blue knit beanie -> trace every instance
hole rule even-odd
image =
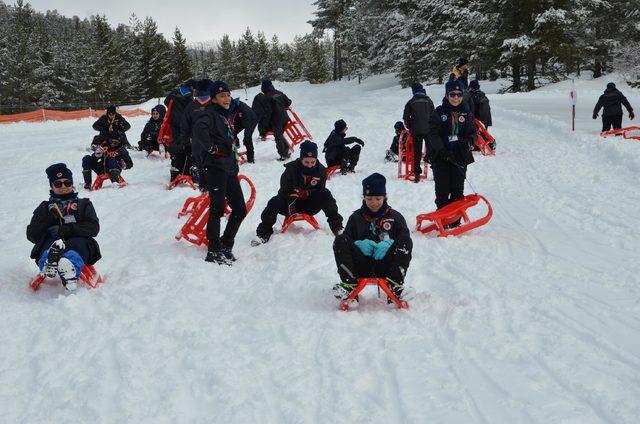
[[[211,98],[215,98],[217,94],[224,92],[226,92],[230,94],[230,90],[228,85],[224,82],[220,80],[215,80],[211,85],[209,91]]]
[[[426,91],[421,83],[414,83],[411,88],[412,88],[412,94],[414,95],[419,93],[424,94],[426,94]]]
[[[363,190],[363,196],[386,196],[386,178],[382,175],[378,173],[374,173],[362,180]]]
[[[271,88],[273,88],[273,85],[271,81],[267,79],[263,79],[261,83],[261,91],[264,92]]]
[[[334,123],[334,127],[336,132],[340,132],[347,128],[347,125],[345,121],[341,119]]]
[[[67,168],[66,164],[62,163],[57,163],[48,167],[45,171],[49,181],[50,185],[56,180],[63,178],[73,181],[72,175],[72,171]]]
[[[460,90],[458,91],[464,92],[464,87],[460,81],[456,80],[451,80],[446,83],[445,88],[445,94],[447,94],[455,90]]]
[[[317,144],[309,140],[305,140],[300,146],[300,158],[310,157],[317,158],[318,156],[318,148]]]

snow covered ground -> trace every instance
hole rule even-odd
[[[320,231],[312,232],[302,225],[258,248],[249,248],[262,209],[275,191],[281,168],[272,142],[257,143],[257,164],[241,167],[259,188],[256,205],[241,228],[235,250],[239,260],[231,269],[203,262],[204,250],[172,238],[185,221],[175,219],[184,199],[194,193],[186,187],[167,192],[168,163],[134,154],[135,167],[124,174],[130,185],[118,191],[110,188],[89,194],[101,220],[100,242],[104,257],[96,266],[106,279],[103,287],[67,295],[59,285],[46,285],[35,294],[26,286],[36,272],[24,231],[33,210],[47,196],[46,165],[66,161],[81,181],[81,158],[93,134],[90,120],[0,125],[0,196],[2,200],[0,235],[0,423],[68,422],[373,423],[638,423],[640,416],[640,235],[636,218],[639,206],[640,143],[598,138],[599,122],[591,120],[591,110],[608,80],[579,81],[578,132],[570,132],[566,82],[526,94],[491,95],[498,151],[495,158],[477,157],[468,174],[472,185],[492,202],[496,214],[488,225],[458,238],[438,239],[417,234],[408,281],[419,292],[408,311],[396,311],[377,301],[375,291],[367,291],[359,311],[339,312],[329,290],[337,278],[331,250],[332,238],[323,216]],[[396,166],[382,162],[410,90],[400,88],[392,77],[382,76],[358,84],[345,82],[315,86],[304,83],[275,84],[293,99],[294,107],[321,144],[337,118],[345,118],[351,131],[366,142],[358,172],[329,182],[344,218],[360,205],[361,179],[375,170],[387,176],[390,202],[413,225],[416,214],[434,210],[433,181],[416,184],[395,180]],[[147,118],[133,118],[129,141],[135,142]],[[640,93],[622,86],[633,106],[640,107]],[[444,94],[440,86],[427,89],[437,105]],[[487,92],[496,92],[496,84],[487,84]]]

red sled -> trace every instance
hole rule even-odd
[[[399,299],[388,286],[388,281],[384,278],[359,278],[357,287],[353,290],[347,298],[340,303],[339,308],[340,310],[345,311],[349,310],[349,305],[364,289],[368,285],[375,285],[379,287],[397,307],[399,309],[405,309],[409,308],[408,302]]]
[[[95,288],[99,285],[103,283],[103,279],[93,266],[89,265],[85,265],[81,270],[80,279],[81,281],[92,288]],[[35,279],[31,281],[30,286],[36,292],[40,287],[41,284],[45,281],[47,277],[43,274],[39,273]]]
[[[335,165],[328,168],[327,167],[326,174],[327,180],[331,180],[335,173],[339,171],[341,167],[340,165]]]
[[[170,101],[158,134],[157,143],[167,146],[170,146],[173,140],[172,129],[170,123],[172,108],[174,100],[170,100]],[[165,156],[166,158],[166,151]]]
[[[456,236],[484,225],[489,222],[493,214],[492,206],[484,196],[477,194],[467,195],[467,196],[431,213],[421,214],[416,217],[416,230],[424,234],[428,233],[435,230],[439,232],[438,237]],[[476,206],[481,199],[487,206],[487,212],[485,216],[472,221],[467,214],[467,209]],[[446,229],[445,226],[461,220],[465,221],[455,228],[450,228]],[[423,227],[424,222],[433,222],[429,225]]]
[[[313,138],[311,134],[298,116],[292,108],[288,108],[288,113],[290,121],[286,124],[284,134],[289,145],[289,149],[292,153],[296,146],[306,140],[312,140]],[[273,131],[269,131],[261,138],[264,142],[268,136],[274,135]]]
[[[601,132],[601,136],[605,138],[610,137],[608,136],[622,135],[624,139],[629,140],[640,141],[640,127],[636,126],[627,127],[613,130]]]
[[[96,180],[93,183],[89,191],[93,191],[98,190],[102,188],[105,181],[110,181],[110,177],[108,173],[104,173],[97,176]],[[127,185],[127,184],[123,177],[120,174],[118,183],[120,184],[120,187],[123,187]]]
[[[300,213],[294,213],[287,217],[284,222],[282,228],[280,232],[285,233],[292,224],[299,221],[304,221],[308,223],[316,230],[320,228],[318,223],[316,219],[311,215]]]
[[[495,139],[488,131],[482,122],[477,119],[473,119],[477,129],[477,134],[476,145],[480,150],[481,154],[484,156],[495,156],[495,150],[490,146],[495,145]]]
[[[192,180],[191,176],[187,175],[180,175],[180,174],[176,176],[173,181],[172,180],[166,189],[171,190],[175,187],[180,184],[185,184],[189,186],[196,191],[196,187]]]
[[[210,198],[208,192],[199,196],[187,199],[181,211],[178,215],[179,217],[189,214],[191,215],[187,221],[175,237],[177,240],[184,239],[192,244],[199,245],[207,244],[206,233],[206,229],[209,213]],[[248,185],[251,191],[250,197],[246,203],[247,213],[250,212],[255,202],[256,191],[255,187],[250,179],[243,175],[238,175],[239,182],[244,180]],[[224,215],[231,214],[228,204]]]
[[[415,165],[414,161],[415,155],[414,145],[412,136],[409,130],[403,130],[400,135],[399,142],[398,178],[408,180],[413,179],[415,172]],[[428,179],[428,164],[425,160],[425,152],[422,153],[421,164],[422,172],[420,175],[421,179]]]

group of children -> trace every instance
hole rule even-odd
[[[405,276],[411,260],[412,240],[404,217],[388,205],[385,178],[376,172],[363,180],[363,203],[350,217],[345,228],[335,199],[326,186],[326,169],[318,159],[318,146],[308,139],[299,146],[300,157],[285,164],[277,194],[268,201],[251,244],[257,246],[269,242],[278,215],[290,216],[295,213],[314,215],[323,210],[334,237],[333,249],[340,282],[333,288],[336,298],[345,299],[363,276],[385,277],[395,294],[402,300]],[[185,157],[175,148],[172,153],[172,167],[179,165],[184,170],[190,162],[198,169],[201,189],[210,193],[210,211],[207,227],[208,251],[204,260],[230,266],[236,259],[232,251],[236,234],[247,213],[243,193],[238,180],[238,123],[247,116],[243,129],[251,134],[256,125],[263,134],[273,130],[278,144],[286,122],[283,116],[268,122],[264,120],[265,112],[255,116],[234,99],[226,82],[206,80],[179,87],[167,97],[171,112],[170,121],[175,144],[184,146]],[[27,230],[28,239],[36,244],[31,256],[47,276],[59,275],[67,289],[73,290],[83,265],[92,264],[101,257],[95,238],[99,229],[98,220],[90,200],[78,198],[74,191],[71,171],[63,164],[55,164],[46,170],[50,185],[50,199],[38,207]],[[462,197],[466,166],[474,161],[471,152],[475,130],[472,113],[463,101],[464,86],[459,80],[448,81],[442,105],[435,108],[420,84],[413,86],[414,96],[405,109],[405,123],[399,122],[394,126],[398,135],[407,125],[415,139],[423,138],[426,142],[426,156],[433,169],[436,186],[436,204],[439,208]],[[124,145],[123,134],[131,126],[114,110],[108,108],[105,121],[93,142],[94,152],[83,159],[83,172],[86,187],[90,186],[90,172],[108,173],[115,183],[120,171],[133,166]],[[347,123],[339,119],[323,146],[328,166],[339,166],[342,174],[355,170],[363,143],[358,137],[346,137]],[[157,137],[166,111],[161,105],[155,107],[141,137],[139,148],[148,152],[159,148]],[[264,81],[262,96],[276,98],[275,102],[263,102],[273,110],[274,104],[290,105],[291,100]],[[223,232],[220,221],[227,205],[232,210]],[[279,160],[291,153],[278,146]],[[396,138],[391,150],[398,155]],[[245,137],[245,146],[252,142]]]

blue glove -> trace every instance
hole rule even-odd
[[[393,244],[393,240],[387,240],[377,243],[377,244],[374,251],[373,258],[376,260],[381,260],[384,258],[392,244]]]
[[[376,247],[377,243],[372,240],[368,239],[363,239],[365,240],[358,240],[353,243],[361,250],[361,252],[366,256],[372,256]]]

